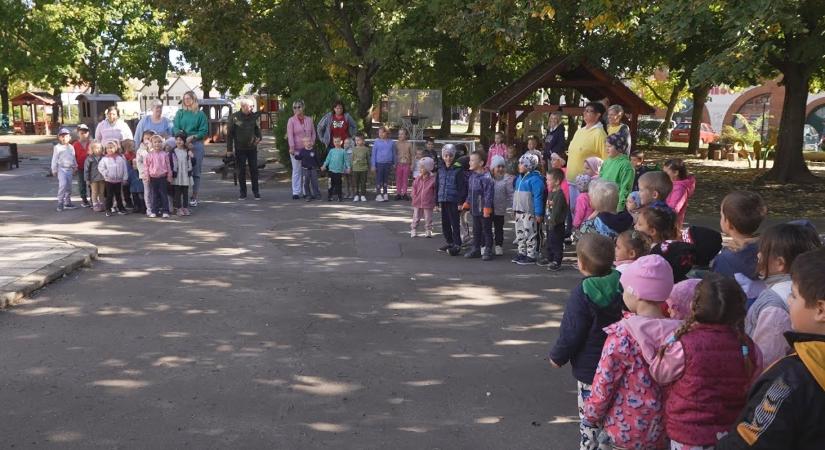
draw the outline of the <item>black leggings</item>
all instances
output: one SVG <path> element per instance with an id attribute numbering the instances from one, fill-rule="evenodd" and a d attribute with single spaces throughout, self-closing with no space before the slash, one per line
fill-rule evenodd
<path id="1" fill-rule="evenodd" d="M 340 197 L 338 198 L 343 198 L 342 189 L 342 174 L 338 173 L 330 172 L 329 175 L 331 179 L 331 186 L 329 190 L 329 194 L 330 198 L 334 195 Z"/>
<path id="2" fill-rule="evenodd" d="M 505 215 L 493 215 L 492 218 L 494 236 L 495 246 L 503 246 L 504 234 L 503 236 L 504 231 L 503 230 L 505 219 Z"/>
<path id="3" fill-rule="evenodd" d="M 125 210 L 122 195 L 123 187 L 122 183 L 113 183 L 106 181 L 105 184 L 106 207 L 106 211 L 110 211 L 114 205 L 113 198 L 117 203 L 118 210 Z"/>

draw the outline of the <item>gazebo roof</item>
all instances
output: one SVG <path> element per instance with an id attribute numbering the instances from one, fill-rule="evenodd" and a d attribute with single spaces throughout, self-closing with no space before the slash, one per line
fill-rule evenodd
<path id="1" fill-rule="evenodd" d="M 18 95 L 11 99 L 12 106 L 27 105 L 52 105 L 56 102 L 50 94 L 43 92 L 28 92 L 28 91 Z"/>
<path id="2" fill-rule="evenodd" d="M 582 59 L 568 56 L 544 60 L 526 73 L 483 102 L 481 106 L 481 110 L 496 113 L 513 109 L 521 106 L 523 101 L 532 95 L 540 88 L 552 88 L 575 89 L 587 98 L 594 101 L 607 97 L 611 103 L 621 104 L 627 112 L 638 114 L 651 114 L 656 110 L 618 79 L 609 74 L 601 68 L 588 63 Z"/>

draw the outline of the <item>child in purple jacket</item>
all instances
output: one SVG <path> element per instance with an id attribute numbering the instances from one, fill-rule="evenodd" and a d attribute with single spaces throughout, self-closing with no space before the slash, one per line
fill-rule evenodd
<path id="1" fill-rule="evenodd" d="M 469 158 L 470 176 L 468 182 L 468 193 L 467 198 L 463 206 L 463 210 L 469 210 L 473 221 L 473 235 L 472 248 L 463 256 L 467 258 L 477 258 L 481 257 L 484 262 L 492 259 L 493 248 L 492 219 L 494 192 L 494 182 L 485 166 L 485 160 L 479 152 L 473 152 Z"/>

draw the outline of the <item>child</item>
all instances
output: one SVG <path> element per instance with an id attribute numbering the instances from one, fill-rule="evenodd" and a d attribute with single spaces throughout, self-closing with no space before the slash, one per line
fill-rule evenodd
<path id="1" fill-rule="evenodd" d="M 492 161 L 495 156 L 500 156 L 503 158 L 508 158 L 508 150 L 507 146 L 503 143 L 504 139 L 504 134 L 501 132 L 496 132 L 494 135 L 494 143 L 490 145 L 487 155 L 487 167 L 492 168 Z"/>
<path id="2" fill-rule="evenodd" d="M 167 183 L 171 183 L 172 179 L 172 172 L 170 167 L 168 154 L 163 150 L 164 144 L 164 139 L 158 135 L 152 136 L 153 151 L 149 153 L 144 162 L 145 168 L 144 179 L 149 181 L 151 185 L 151 190 L 154 197 L 151 203 L 154 209 L 148 215 L 150 218 L 154 218 L 161 214 L 163 218 L 169 218 L 169 202 L 167 192 Z"/>
<path id="3" fill-rule="evenodd" d="M 73 173 L 77 170 L 78 165 L 76 160 L 74 148 L 69 144 L 71 137 L 70 133 L 68 129 L 63 128 L 59 131 L 58 138 L 58 142 L 53 149 L 53 154 L 51 162 L 51 169 L 52 175 L 58 178 L 57 211 L 61 213 L 64 209 L 74 209 L 75 207 L 71 201 L 71 194 Z"/>
<path id="4" fill-rule="evenodd" d="M 90 147 L 91 142 L 89 128 L 86 124 L 79 124 L 77 127 L 78 140 L 75 140 L 72 144 L 75 154 L 76 161 L 78 166 L 78 181 L 79 193 L 82 201 L 81 206 L 85 208 L 92 206 L 87 197 L 87 184 L 85 175 L 85 159 L 91 154 Z"/>
<path id="5" fill-rule="evenodd" d="M 620 278 L 624 290 L 623 299 L 629 313 L 620 321 L 605 328 L 607 335 L 593 381 L 591 395 L 585 402 L 583 410 L 583 421 L 585 426 L 594 427 L 602 426 L 613 448 L 661 449 L 666 446 L 661 389 L 651 378 L 648 364 L 643 355 L 643 349 L 654 347 L 667 332 L 678 327 L 679 322 L 665 319 L 659 304 L 666 300 L 673 287 L 672 272 L 667 262 L 660 255 L 650 255 L 640 258 L 626 267 Z"/>
<path id="6" fill-rule="evenodd" d="M 507 148 L 507 156 L 505 168 L 508 175 L 515 177 L 519 175 L 519 155 L 515 145 L 510 144 Z"/>
<path id="7" fill-rule="evenodd" d="M 141 144 L 138 148 L 133 163 L 137 170 L 139 178 L 143 184 L 144 202 L 147 216 L 153 211 L 153 202 L 154 194 L 151 190 L 151 185 L 148 180 L 148 177 L 144 177 L 145 167 L 145 160 L 150 152 L 153 151 L 152 138 L 156 133 L 152 130 L 147 130 L 142 133 Z"/>
<path id="8" fill-rule="evenodd" d="M 723 248 L 714 260 L 711 267 L 714 272 L 730 277 L 740 273 L 752 280 L 757 276 L 756 270 L 758 247 L 758 240 L 756 233 L 767 214 L 767 208 L 761 196 L 757 193 L 746 191 L 734 191 L 725 196 L 721 204 L 720 217 L 720 225 L 722 232 L 733 238 L 729 248 Z"/>
<path id="9" fill-rule="evenodd" d="M 398 135 L 398 139 L 395 144 L 396 148 L 396 195 L 395 200 L 411 200 L 407 194 L 408 188 L 408 182 L 410 175 L 410 165 L 413 158 L 412 144 L 408 140 L 408 135 L 406 129 L 400 128 Z"/>
<path id="10" fill-rule="evenodd" d="M 485 160 L 480 152 L 474 152 L 470 154 L 469 165 L 471 172 L 468 182 L 468 194 L 462 209 L 469 212 L 472 217 L 473 225 L 473 233 L 472 248 L 463 256 L 467 258 L 476 258 L 481 257 L 483 261 L 491 261 L 493 249 L 492 220 L 494 193 L 494 182 L 485 166 Z"/>
<path id="11" fill-rule="evenodd" d="M 459 223 L 461 236 L 462 246 L 469 246 L 472 240 L 471 219 L 470 211 L 462 208 L 461 207 L 459 215 Z M 464 144 L 457 144 L 456 149 L 457 155 L 463 155 L 457 157 L 456 160 L 461 167 L 464 175 L 465 184 L 468 184 L 471 173 L 469 161 L 470 157 L 467 148 Z"/>
<path id="12" fill-rule="evenodd" d="M 586 220 L 593 214 L 593 209 L 590 204 L 589 187 L 591 180 L 591 176 L 584 174 L 579 174 L 575 180 L 575 184 L 579 192 L 579 194 L 576 200 L 575 211 L 573 218 L 572 225 L 575 229 L 579 229 L 585 220 Z"/>
<path id="13" fill-rule="evenodd" d="M 460 214 L 460 207 L 467 198 L 466 183 L 462 166 L 455 160 L 456 148 L 451 144 L 445 144 L 442 148 L 442 159 L 444 164 L 438 168 L 437 189 L 437 198 L 441 210 L 442 228 L 446 243 L 438 251 L 447 252 L 451 257 L 459 254 L 461 245 Z"/>
<path id="14" fill-rule="evenodd" d="M 787 300 L 791 292 L 791 281 L 790 274 L 793 263 L 797 256 L 821 246 L 820 240 L 816 233 L 809 228 L 791 224 L 780 224 L 768 229 L 760 238 L 757 268 L 757 272 L 764 281 L 766 287 L 747 310 L 745 321 L 745 332 L 754 340 L 761 350 L 765 366 L 769 366 L 787 354 L 790 349 L 782 334 L 791 329 Z"/>
<path id="15" fill-rule="evenodd" d="M 585 160 L 583 173 L 588 175 L 592 178 L 596 178 L 600 177 L 600 173 L 603 162 L 601 158 L 595 157 L 590 157 Z"/>
<path id="16" fill-rule="evenodd" d="M 550 158 L 550 169 L 559 169 L 565 174 L 565 178 L 561 185 L 562 192 L 564 193 L 566 200 L 570 206 L 570 196 L 569 183 L 566 178 L 567 169 L 566 167 L 566 160 L 560 155 L 556 153 L 551 153 Z M 570 218 L 572 223 L 572 214 Z"/>
<path id="17" fill-rule="evenodd" d="M 622 289 L 619 282 L 620 273 L 612 269 L 614 257 L 612 240 L 594 233 L 583 237 L 576 247 L 579 271 L 584 277 L 568 298 L 565 307 L 558 338 L 549 354 L 550 365 L 559 368 L 570 362 L 574 378 L 577 380 L 578 402 L 580 420 L 581 448 L 595 449 L 600 440 L 601 427 L 586 426 L 583 407 L 591 393 L 591 387 L 599 360 L 607 335 L 603 330 L 608 326 L 620 320 L 622 316 Z M 596 442 L 590 442 L 592 436 L 597 436 Z"/>
<path id="18" fill-rule="evenodd" d="M 370 153 L 370 149 L 366 146 L 363 134 L 360 133 L 355 136 L 355 146 L 352 150 L 351 166 L 355 184 L 355 192 L 353 201 L 367 201 L 366 194 L 366 189 L 367 177 L 369 169 Z"/>
<path id="19" fill-rule="evenodd" d="M 650 374 L 658 384 L 666 387 L 665 414 L 666 431 L 671 441 L 671 449 L 713 449 L 719 437 L 727 432 L 745 403 L 748 386 L 761 364 L 756 346 L 744 332 L 745 294 L 735 280 L 712 273 L 698 284 L 690 316 L 666 341 L 650 363 Z"/>
<path id="20" fill-rule="evenodd" d="M 626 265 L 649 253 L 649 247 L 647 239 L 640 233 L 632 229 L 629 229 L 619 234 L 616 240 L 615 249 L 616 269 L 621 272 Z"/>
<path id="21" fill-rule="evenodd" d="M 379 128 L 379 138 L 373 144 L 370 162 L 371 169 L 376 175 L 376 201 L 386 202 L 389 198 L 387 193 L 389 176 L 390 171 L 396 162 L 396 156 L 395 143 L 387 138 L 388 130 L 384 127 Z"/>
<path id="22" fill-rule="evenodd" d="M 599 178 L 616 183 L 619 189 L 618 196 L 619 198 L 617 211 L 621 211 L 625 209 L 626 200 L 633 187 L 635 174 L 633 167 L 626 153 L 627 142 L 625 134 L 621 133 L 608 135 L 606 144 L 607 154 L 607 158 L 601 167 L 599 174 Z"/>
<path id="23" fill-rule="evenodd" d="M 649 206 L 642 209 L 634 228 L 646 236 L 651 246 L 650 253 L 663 256 L 672 267 L 674 280 L 678 282 L 685 280 L 688 272 L 692 269 L 695 258 L 695 247 L 691 244 L 677 240 L 679 236 L 675 227 L 676 216 L 670 208 Z"/>
<path id="24" fill-rule="evenodd" d="M 313 140 L 309 137 L 303 137 L 303 148 L 295 152 L 293 156 L 297 161 L 300 161 L 302 169 L 303 189 L 306 194 L 306 202 L 310 202 L 314 199 L 321 199 L 318 181 L 318 174 L 319 164 L 313 144 Z M 355 156 L 360 154 L 357 147 L 354 151 L 354 161 L 359 157 Z M 364 193 L 365 189 L 366 177 L 364 177 Z M 365 195 L 361 201 L 366 201 Z M 363 145 L 363 136 L 361 140 Z"/>
<path id="25" fill-rule="evenodd" d="M 697 286 L 703 280 L 690 278 L 675 284 L 673 289 L 670 295 L 666 301 L 667 309 L 667 316 L 672 319 L 686 321 L 691 315 Z"/>
<path id="26" fill-rule="evenodd" d="M 722 248 L 722 236 L 718 231 L 705 227 L 693 225 L 687 228 L 682 231 L 682 240 L 695 246 L 695 257 L 693 269 L 686 275 L 690 278 L 703 278 L 706 273 L 710 272 L 710 266 L 712 261 Z"/>
<path id="27" fill-rule="evenodd" d="M 429 157 L 434 161 L 437 168 L 438 166 L 439 155 L 435 147 L 435 138 L 431 136 L 425 137 L 425 145 L 424 156 Z"/>
<path id="28" fill-rule="evenodd" d="M 344 177 L 346 188 L 346 193 L 345 198 L 349 199 L 354 197 L 354 192 L 353 175 L 351 171 L 345 174 Z M 346 138 L 344 141 L 344 148 L 346 152 L 347 161 L 349 166 L 352 167 L 352 159 L 354 148 L 354 141 L 350 138 Z"/>
<path id="29" fill-rule="evenodd" d="M 84 165 L 84 171 L 85 181 L 89 186 L 91 194 L 91 202 L 93 207 L 93 211 L 98 212 L 104 211 L 104 202 L 105 182 L 103 176 L 99 170 L 99 164 L 103 157 L 103 147 L 101 143 L 94 141 L 89 145 L 89 155 L 87 155 Z"/>
<path id="30" fill-rule="evenodd" d="M 425 157 L 424 150 L 420 148 L 416 148 L 415 152 L 415 156 L 413 160 L 412 167 L 413 167 L 412 172 L 412 176 L 414 180 L 420 175 L 420 167 L 419 163 L 421 159 Z"/>
<path id="31" fill-rule="evenodd" d="M 687 167 L 682 159 L 675 158 L 666 160 L 664 164 L 664 172 L 668 175 L 672 182 L 673 189 L 666 198 L 666 203 L 677 213 L 677 230 L 681 230 L 684 222 L 687 207 L 689 199 L 694 193 L 696 185 L 696 180 L 694 176 L 687 173 Z"/>
<path id="32" fill-rule="evenodd" d="M 413 216 L 411 226 L 411 237 L 415 238 L 417 235 L 417 226 L 423 215 L 425 222 L 425 235 L 428 239 L 432 237 L 432 216 L 436 201 L 436 180 L 432 173 L 435 164 L 431 157 L 424 157 L 417 161 L 419 176 L 413 180 L 412 197 Z"/>
<path id="33" fill-rule="evenodd" d="M 172 136 L 165 140 L 164 148 L 169 164 L 170 174 L 172 174 L 174 155 L 173 156 L 174 151 L 177 146 L 176 140 L 174 136 Z M 166 192 L 167 202 L 169 206 L 169 215 L 177 213 L 173 206 L 174 188 L 171 179 L 167 183 L 167 188 Z M 192 142 L 187 138 L 188 141 L 187 145 Z"/>
<path id="34" fill-rule="evenodd" d="M 493 221 L 493 229 L 495 249 L 493 253 L 497 256 L 503 255 L 504 228 L 505 215 L 509 206 L 513 205 L 514 182 L 514 178 L 505 172 L 505 160 L 501 155 L 497 155 L 492 160 L 493 165 L 490 169 L 494 180 Z"/>
<path id="35" fill-rule="evenodd" d="M 172 172 L 173 200 L 173 205 L 179 216 L 189 216 L 191 213 L 188 207 L 188 199 L 189 189 L 192 184 L 192 173 L 194 162 L 194 155 L 191 149 L 191 144 L 187 145 L 187 137 L 186 133 L 181 131 L 175 135 L 176 147 L 173 151 L 171 164 Z"/>
<path id="36" fill-rule="evenodd" d="M 635 172 L 634 182 L 632 190 L 634 192 L 639 190 L 639 178 L 646 173 L 652 171 L 659 171 L 659 167 L 655 165 L 645 164 L 644 157 L 644 151 L 640 150 L 637 150 L 630 153 L 630 160 Z"/>
<path id="37" fill-rule="evenodd" d="M 616 211 L 616 204 L 618 200 L 618 187 L 614 182 L 598 179 L 590 181 L 589 188 L 590 204 L 593 211 L 589 219 L 582 224 L 579 231 L 581 235 L 591 232 L 595 232 L 614 239 L 621 233 L 633 227 L 633 219 L 631 215 L 625 211 L 618 213 Z"/>
<path id="38" fill-rule="evenodd" d="M 332 200 L 333 195 L 337 195 L 339 203 L 343 201 L 342 184 L 342 174 L 349 173 L 350 169 L 347 159 L 346 151 L 341 146 L 343 140 L 339 137 L 334 137 L 333 140 L 334 147 L 328 151 L 327 156 L 321 168 L 321 171 L 329 170 L 332 184 L 328 192 L 328 201 Z"/>
<path id="39" fill-rule="evenodd" d="M 98 163 L 98 169 L 105 181 L 105 196 L 106 194 L 105 206 L 106 216 L 110 217 L 115 210 L 120 215 L 127 214 L 122 197 L 122 186 L 128 183 L 128 177 L 127 164 L 125 158 L 118 153 L 119 147 L 117 141 L 109 141 L 106 145 L 106 151 L 107 155 Z M 114 201 L 117 201 L 117 209 L 114 210 Z"/>
<path id="40" fill-rule="evenodd" d="M 627 211 L 636 212 L 646 206 L 667 206 L 665 202 L 673 187 L 672 182 L 666 173 L 659 171 L 650 171 L 642 175 L 639 180 L 638 203 L 636 203 L 634 198 L 629 195 L 626 205 Z"/>
<path id="41" fill-rule="evenodd" d="M 536 264 L 538 227 L 543 222 L 545 210 L 545 188 L 543 179 L 537 169 L 539 165 L 539 158 L 534 153 L 525 153 L 519 160 L 519 176 L 516 181 L 513 199 L 513 206 L 516 237 L 518 248 L 518 253 L 511 261 L 517 264 L 522 265 Z"/>
<path id="42" fill-rule="evenodd" d="M 120 153 L 126 161 L 127 167 L 131 166 L 135 156 L 134 147 L 135 142 L 131 139 L 123 139 L 120 143 Z M 134 212 L 136 208 L 133 202 L 129 183 L 122 184 L 122 194 L 125 206 Z"/>
<path id="43" fill-rule="evenodd" d="M 145 214 L 144 190 L 142 181 L 139 177 L 138 173 L 134 166 L 134 161 L 136 158 L 136 154 L 132 146 L 125 146 L 124 157 L 127 163 L 128 181 L 128 191 L 130 194 L 133 207 L 132 212 Z M 127 140 L 122 142 L 126 144 Z"/>
<path id="44" fill-rule="evenodd" d="M 547 223 L 548 234 L 546 247 L 547 255 L 549 262 L 547 266 L 549 271 L 559 271 L 562 267 L 561 265 L 564 254 L 565 224 L 569 211 L 567 201 L 561 188 L 561 184 L 565 177 L 563 171 L 554 167 L 547 173 L 548 184 L 547 219 Z"/>
<path id="45" fill-rule="evenodd" d="M 822 275 L 822 269 L 825 265 L 825 249 L 820 248 L 798 256 L 791 269 L 792 293 L 788 300 L 792 330 L 784 334 L 794 351 L 791 355 L 780 360 L 764 372 L 751 387 L 746 405 L 730 433 L 723 437 L 716 446 L 716 450 L 757 450 L 780 449 L 791 450 L 820 449 L 825 439 L 825 391 L 825 318 L 825 279 Z"/>

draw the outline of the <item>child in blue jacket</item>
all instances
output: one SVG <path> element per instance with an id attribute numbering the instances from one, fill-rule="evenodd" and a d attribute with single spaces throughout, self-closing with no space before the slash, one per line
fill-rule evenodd
<path id="1" fill-rule="evenodd" d="M 460 228 L 460 210 L 467 196 L 467 185 L 462 166 L 455 161 L 456 148 L 451 144 L 445 144 L 442 149 L 442 158 L 443 164 L 439 166 L 437 176 L 437 200 L 441 209 L 442 229 L 446 242 L 439 250 L 454 256 L 459 255 L 462 242 Z"/>
<path id="2" fill-rule="evenodd" d="M 515 214 L 515 228 L 518 252 L 511 262 L 521 265 L 535 264 L 537 255 L 538 227 L 543 222 L 545 211 L 545 186 L 544 179 L 538 171 L 539 161 L 537 155 L 530 153 L 525 153 L 519 160 L 519 175 L 515 183 L 515 189 L 513 197 L 513 210 Z"/>
<path id="3" fill-rule="evenodd" d="M 470 155 L 469 162 L 470 176 L 468 182 L 468 193 L 466 201 L 463 206 L 463 210 L 468 211 L 472 218 L 472 227 L 473 231 L 472 248 L 465 254 L 465 258 L 476 258 L 481 257 L 484 262 L 492 259 L 493 245 L 492 220 L 494 193 L 494 181 L 486 167 L 484 157 L 478 152 L 474 152 Z"/>
<path id="4" fill-rule="evenodd" d="M 592 384 L 607 334 L 602 329 L 622 318 L 623 290 L 620 283 L 620 273 L 613 268 L 615 256 L 615 246 L 612 239 L 602 235 L 591 233 L 583 236 L 576 246 L 579 270 L 585 277 L 573 291 L 567 301 L 562 320 L 559 337 L 549 355 L 551 366 L 558 368 L 570 362 L 573 374 L 577 381 L 580 418 L 581 448 L 597 448 L 602 434 L 600 428 L 588 426 L 583 418 L 582 406 L 589 396 Z"/>

